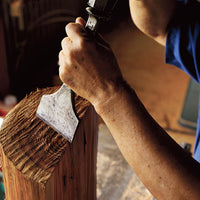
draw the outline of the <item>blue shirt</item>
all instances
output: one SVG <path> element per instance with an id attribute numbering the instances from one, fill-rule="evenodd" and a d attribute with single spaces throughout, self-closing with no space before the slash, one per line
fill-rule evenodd
<path id="1" fill-rule="evenodd" d="M 177 0 L 177 11 L 173 19 L 168 27 L 168 31 L 166 44 L 165 59 L 166 63 L 172 64 L 178 67 L 184 71 L 188 74 L 200 84 L 200 4 L 195 0 Z M 194 152 L 194 158 L 200 163 L 200 111 L 199 115 L 197 123 L 197 129 L 195 145 Z M 200 110 L 200 105 L 198 109 Z"/>

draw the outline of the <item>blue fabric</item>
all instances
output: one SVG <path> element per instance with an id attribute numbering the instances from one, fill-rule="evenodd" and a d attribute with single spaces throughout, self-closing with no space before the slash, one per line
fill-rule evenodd
<path id="1" fill-rule="evenodd" d="M 177 11 L 171 23 L 169 24 L 166 44 L 165 59 L 166 63 L 172 64 L 183 70 L 199 83 L 200 83 L 200 4 L 195 0 L 177 0 Z M 200 163 L 200 111 L 199 115 L 197 123 L 197 131 L 195 145 L 194 154 L 194 158 Z M 200 105 L 198 109 L 200 110 Z"/>

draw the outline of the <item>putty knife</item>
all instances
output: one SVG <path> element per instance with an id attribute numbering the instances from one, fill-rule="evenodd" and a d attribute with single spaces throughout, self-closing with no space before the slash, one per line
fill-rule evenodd
<path id="1" fill-rule="evenodd" d="M 72 142 L 78 125 L 79 121 L 73 109 L 72 98 L 72 92 L 64 83 L 60 89 L 56 92 L 50 95 L 43 95 L 41 99 L 40 103 L 36 112 L 36 115 L 42 120 L 56 131 L 66 138 L 70 142 Z M 91 6 L 86 9 L 88 11 L 89 15 L 86 25 L 86 30 L 93 33 L 95 32 L 97 26 L 97 22 L 101 19 L 108 18 L 110 12 L 114 7 L 117 1 L 115 0 L 89 0 L 88 5 Z"/>

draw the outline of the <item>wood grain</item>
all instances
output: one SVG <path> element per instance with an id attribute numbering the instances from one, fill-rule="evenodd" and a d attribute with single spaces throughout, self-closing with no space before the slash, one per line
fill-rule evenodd
<path id="1" fill-rule="evenodd" d="M 0 131 L 0 144 L 2 156 L 2 167 L 3 171 L 6 196 L 7 200 L 19 199 L 32 200 L 50 200 L 62 199 L 77 200 L 83 199 L 92 200 L 96 199 L 96 167 L 97 145 L 97 117 L 93 107 L 85 100 L 78 96 L 75 96 L 75 109 L 80 120 L 74 140 L 72 144 L 68 143 L 67 140 L 48 126 L 35 115 L 38 105 L 43 94 L 50 94 L 57 91 L 58 87 L 54 87 L 36 91 L 25 98 L 7 115 Z"/>

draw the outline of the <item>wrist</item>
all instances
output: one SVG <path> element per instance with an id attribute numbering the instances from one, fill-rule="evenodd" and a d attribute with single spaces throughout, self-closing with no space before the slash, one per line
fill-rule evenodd
<path id="1" fill-rule="evenodd" d="M 109 84 L 109 85 L 106 90 L 102 91 L 102 94 L 98 96 L 100 97 L 97 99 L 92 103 L 97 113 L 101 116 L 108 112 L 110 112 L 113 108 L 113 106 L 117 105 L 118 101 L 125 96 L 124 94 L 128 92 L 129 89 L 130 91 L 130 87 L 126 82 L 126 81 L 122 79 L 123 80 L 121 80 L 114 84 Z"/>

